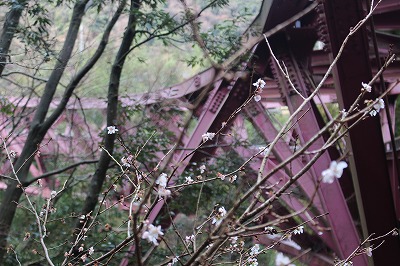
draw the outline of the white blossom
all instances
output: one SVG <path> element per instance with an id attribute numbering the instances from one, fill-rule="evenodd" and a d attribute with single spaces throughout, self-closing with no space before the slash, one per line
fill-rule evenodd
<path id="1" fill-rule="evenodd" d="M 295 235 L 298 234 L 302 234 L 304 231 L 304 226 L 299 226 L 293 230 L 293 234 Z"/>
<path id="2" fill-rule="evenodd" d="M 223 206 L 218 208 L 218 212 L 215 215 L 212 220 L 212 224 L 215 224 L 217 226 L 220 224 L 223 218 L 226 214 L 227 213 L 224 207 Z"/>
<path id="3" fill-rule="evenodd" d="M 256 81 L 258 82 L 253 83 L 253 87 L 254 85 L 255 87 L 263 89 L 264 88 L 266 84 L 265 81 L 260 78 Z"/>
<path id="4" fill-rule="evenodd" d="M 234 238 L 233 236 L 230 240 L 232 245 L 233 244 L 237 244 L 236 243 L 238 239 L 238 237 L 236 236 Z"/>
<path id="5" fill-rule="evenodd" d="M 372 110 L 368 113 L 372 116 L 375 116 L 379 113 L 374 109 Z"/>
<path id="6" fill-rule="evenodd" d="M 379 99 L 378 102 L 373 105 L 373 109 L 371 110 L 370 110 L 369 114 L 372 116 L 376 116 L 382 108 L 383 110 L 385 106 L 383 99 Z"/>
<path id="7" fill-rule="evenodd" d="M 193 180 L 191 176 L 187 176 L 186 178 L 185 176 L 185 182 L 190 183 L 188 184 L 193 183 Z"/>
<path id="8" fill-rule="evenodd" d="M 88 254 L 91 255 L 94 253 L 94 248 L 92 247 L 90 247 L 88 251 Z"/>
<path id="9" fill-rule="evenodd" d="M 260 94 L 258 94 L 254 96 L 254 100 L 257 102 L 259 102 L 261 99 L 262 98 Z"/>
<path id="10" fill-rule="evenodd" d="M 229 176 L 229 181 L 232 183 L 237 180 L 237 175 L 232 175 L 234 176 Z"/>
<path id="11" fill-rule="evenodd" d="M 269 151 L 269 148 L 265 146 L 261 146 L 263 147 L 259 147 L 259 150 L 263 156 L 266 156 Z"/>
<path id="12" fill-rule="evenodd" d="M 160 186 L 165 188 L 167 185 L 167 174 L 163 173 L 157 178 L 158 179 L 154 182 Z"/>
<path id="13" fill-rule="evenodd" d="M 206 142 L 208 140 L 212 140 L 214 138 L 215 134 L 216 133 L 212 133 L 208 132 L 204 134 L 203 133 L 202 138 L 203 142 Z"/>
<path id="14" fill-rule="evenodd" d="M 146 231 L 143 233 L 142 238 L 143 239 L 147 239 L 148 242 L 152 243 L 156 246 L 158 245 L 158 241 L 157 240 L 159 237 L 160 236 L 164 235 L 161 230 L 161 226 L 157 226 L 157 227 L 152 224 L 149 224 Z"/>
<path id="15" fill-rule="evenodd" d="M 371 92 L 372 87 L 368 84 L 363 82 L 361 83 L 364 90 L 368 92 Z"/>
<path id="16" fill-rule="evenodd" d="M 284 253 L 278 253 L 275 260 L 275 265 L 278 266 L 296 266 L 293 264 L 288 264 L 290 263 L 290 259 L 287 257 L 282 254 Z"/>
<path id="17" fill-rule="evenodd" d="M 343 173 L 343 169 L 347 167 L 348 165 L 346 162 L 342 161 L 339 162 L 333 161 L 330 163 L 330 167 L 322 172 L 322 182 L 332 184 L 335 178 L 339 178 L 341 177 Z"/>
<path id="18" fill-rule="evenodd" d="M 121 161 L 124 167 L 130 167 L 131 165 L 128 160 L 127 158 L 123 157 L 122 156 Z"/>
<path id="19" fill-rule="evenodd" d="M 218 172 L 217 175 L 218 178 L 222 180 L 226 180 L 225 179 L 226 176 Z"/>
<path id="20" fill-rule="evenodd" d="M 251 249 L 250 254 L 252 256 L 256 255 L 260 253 L 259 251 L 260 247 L 259 244 L 255 244 Z"/>
<path id="21" fill-rule="evenodd" d="M 374 107 L 373 105 L 374 109 L 378 110 L 377 111 L 381 109 L 384 109 L 385 106 L 384 101 L 383 99 L 379 99 L 379 100 L 375 105 L 374 103 Z"/>
<path id="22" fill-rule="evenodd" d="M 116 126 L 108 126 L 107 128 L 108 132 L 106 133 L 110 134 L 114 134 L 119 131 L 118 130 L 116 127 Z"/>
<path id="23" fill-rule="evenodd" d="M 258 262 L 257 258 L 249 258 L 248 261 L 249 264 L 247 265 L 252 266 L 258 266 L 259 265 Z"/>
<path id="24" fill-rule="evenodd" d="M 185 237 L 185 241 L 188 245 L 189 244 L 195 240 L 195 236 L 193 234 L 189 236 L 187 236 Z"/>
<path id="25" fill-rule="evenodd" d="M 11 150 L 9 154 L 10 154 L 10 157 L 15 158 L 17 156 L 17 152 L 13 150 Z"/>
<path id="26" fill-rule="evenodd" d="M 162 186 L 159 186 L 158 189 L 158 195 L 161 197 L 167 198 L 168 197 L 171 195 L 171 191 Z"/>
<path id="27" fill-rule="evenodd" d="M 78 249 L 78 252 L 82 252 L 84 249 L 83 245 L 82 247 L 81 245 Z"/>
<path id="28" fill-rule="evenodd" d="M 350 261 L 348 262 L 346 262 L 342 265 L 345 266 L 351 266 L 354 264 Z"/>
<path id="29" fill-rule="evenodd" d="M 199 169 L 200 169 L 200 173 L 203 174 L 205 172 L 206 168 L 206 166 L 205 165 L 201 165 Z"/>
<path id="30" fill-rule="evenodd" d="M 178 257 L 174 257 L 171 262 L 167 264 L 167 266 L 171 266 L 178 262 Z"/>
<path id="31" fill-rule="evenodd" d="M 57 192 L 53 190 L 51 193 L 51 197 L 52 199 L 56 197 L 57 193 Z"/>
<path id="32" fill-rule="evenodd" d="M 370 247 L 367 247 L 365 253 L 367 256 L 372 257 L 372 250 L 374 250 Z"/>

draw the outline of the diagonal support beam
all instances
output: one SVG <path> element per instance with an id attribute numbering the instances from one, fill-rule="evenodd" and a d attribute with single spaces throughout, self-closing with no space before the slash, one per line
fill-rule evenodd
<path id="1" fill-rule="evenodd" d="M 326 184 L 322 183 L 319 191 L 322 207 L 329 212 L 328 221 L 332 228 L 332 232 L 337 246 L 335 250 L 340 258 L 345 259 L 359 246 L 359 236 L 349 210 L 338 180 L 336 180 L 331 184 Z M 283 61 L 289 73 L 291 80 L 296 88 L 304 96 L 308 95 L 310 87 L 306 82 L 300 66 L 297 62 L 293 55 L 292 49 L 285 36 L 280 38 L 274 39 L 273 47 L 279 47 L 276 52 L 279 59 Z M 314 105 L 310 103 L 305 106 L 303 111 L 297 116 L 296 132 L 299 136 L 300 142 L 305 143 L 311 139 L 320 129 L 318 118 L 320 116 Z M 286 78 L 279 69 L 275 61 L 271 61 L 271 67 L 280 87 L 291 113 L 299 107 L 303 100 L 293 89 Z M 328 168 L 331 161 L 329 154 L 325 151 L 310 169 L 310 173 L 313 177 L 315 182 L 322 171 Z M 310 151 L 320 149 L 324 144 L 323 138 L 321 137 L 309 147 Z M 358 265 L 367 265 L 366 255 L 356 257 L 353 261 Z"/>
<path id="2" fill-rule="evenodd" d="M 267 143 L 270 142 L 277 136 L 278 132 L 267 115 L 265 109 L 261 103 L 256 102 L 249 105 L 245 110 L 245 112 L 249 118 L 253 125 L 260 133 Z M 313 196 L 315 190 L 315 186 L 314 177 L 309 173 L 305 173 L 303 177 L 297 182 L 309 199 Z M 281 140 L 282 141 L 278 141 L 275 147 L 272 152 L 279 161 L 283 161 L 285 159 L 290 157 L 293 153 L 289 146 L 285 141 Z M 332 238 L 331 234 L 325 234 L 321 237 L 326 245 L 335 251 L 337 248 L 337 244 Z M 291 172 L 296 173 L 300 171 L 304 166 L 304 165 L 299 158 L 292 160 L 291 167 Z M 320 196 L 317 195 L 314 200 L 314 205 L 320 214 L 324 213 L 324 209 L 321 201 Z M 286 181 L 290 179 L 284 180 Z"/>

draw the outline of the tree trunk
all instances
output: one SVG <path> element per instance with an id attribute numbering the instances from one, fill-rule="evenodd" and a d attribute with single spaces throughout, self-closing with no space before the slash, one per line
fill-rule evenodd
<path id="1" fill-rule="evenodd" d="M 63 47 L 56 64 L 49 78 L 31 124 L 28 136 L 22 151 L 18 159 L 15 164 L 15 169 L 20 169 L 18 173 L 18 177 L 21 182 L 25 182 L 34 156 L 32 156 L 42 141 L 47 131 L 48 127 L 42 127 L 51 102 L 65 68 L 71 56 L 85 9 L 88 0 L 77 1 L 74 7 L 68 32 Z M 17 185 L 17 181 L 9 181 L 0 206 L 0 263 L 1 265 L 6 249 L 7 239 L 16 210 L 18 201 L 23 192 Z"/>
<path id="2" fill-rule="evenodd" d="M 128 24 L 126 30 L 111 70 L 108 92 L 107 119 L 107 126 L 117 125 L 118 98 L 120 79 L 123 66 L 135 36 L 136 22 L 137 24 L 136 13 L 140 6 L 142 1 L 135 0 L 131 0 L 130 12 Z M 88 194 L 86 198 L 82 213 L 87 214 L 93 212 L 98 202 L 98 198 L 105 179 L 107 170 L 111 159 L 109 155 L 104 151 L 102 151 L 96 171 L 91 180 Z M 110 135 L 106 135 L 104 148 L 112 155 L 113 153 L 115 138 L 115 134 Z M 78 224 L 78 228 L 82 225 Z"/>
<path id="3" fill-rule="evenodd" d="M 0 34 L 0 78 L 1 76 L 6 64 L 10 61 L 9 55 L 8 54 L 11 43 L 15 33 L 16 33 L 17 27 L 26 2 L 26 0 L 21 0 L 19 4 L 18 2 L 12 4 L 9 12 L 5 16 L 4 25 L 3 23 L 3 28 Z"/>

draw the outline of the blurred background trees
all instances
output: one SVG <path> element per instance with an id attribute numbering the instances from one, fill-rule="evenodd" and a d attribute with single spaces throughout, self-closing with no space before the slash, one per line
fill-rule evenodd
<path id="1" fill-rule="evenodd" d="M 168 105 L 168 113 L 162 103 L 149 107 L 141 105 L 121 106 L 120 98 L 130 98 L 133 93 L 153 92 L 180 82 L 210 65 L 193 37 L 191 22 L 195 23 L 212 59 L 219 63 L 239 45 L 241 35 L 258 12 L 260 1 L 248 1 L 245 6 L 239 1 L 188 1 L 192 16 L 188 16 L 180 1 L 146 0 L 75 0 L 61 1 L 46 0 L 40 1 L 16 0 L 0 2 L 0 9 L 3 14 L 0 41 L 0 80 L 2 149 L 8 148 L 17 154 L 11 159 L 19 179 L 12 174 L 1 179 L 4 189 L 0 193 L 0 264 L 14 265 L 17 258 L 25 263 L 40 263 L 43 259 L 36 228 L 36 223 L 28 209 L 24 193 L 31 195 L 39 214 L 46 197 L 43 188 L 57 191 L 64 187 L 52 204 L 53 213 L 48 224 L 49 235 L 48 240 L 54 262 L 61 263 L 75 227 L 79 227 L 79 217 L 81 213 L 92 213 L 99 207 L 98 199 L 104 189 L 110 186 L 119 168 L 110 155 L 119 160 L 127 154 L 135 154 L 141 169 L 152 169 L 159 158 L 158 153 L 167 151 L 175 141 L 173 133 L 163 129 L 154 118 L 156 113 L 158 121 L 172 119 L 175 113 L 182 113 L 178 106 Z M 95 248 L 105 252 L 124 238 L 119 227 L 125 227 L 125 215 L 117 208 L 113 208 L 100 217 L 96 224 L 91 242 L 100 244 Z M 124 181 L 119 181 L 118 186 L 109 191 L 110 201 L 106 204 L 116 204 L 124 208 Z M 205 202 L 208 208 L 217 202 L 219 193 L 210 186 L 204 188 L 210 196 L 216 194 Z M 1 159 L 3 172 L 12 173 L 7 154 L 3 153 Z M 108 135 L 105 126 L 118 125 L 120 136 Z M 98 99 L 91 108 L 83 105 L 86 98 Z M 231 160 L 232 165 L 222 164 L 226 171 L 236 166 Z M 34 189 L 28 191 L 20 188 L 29 186 Z M 99 144 L 106 149 L 99 152 Z M 107 105 L 98 108 L 99 102 Z M 189 204 L 182 209 L 191 209 Z M 222 170 L 216 167 L 215 173 Z M 34 175 L 32 169 L 38 170 Z"/>

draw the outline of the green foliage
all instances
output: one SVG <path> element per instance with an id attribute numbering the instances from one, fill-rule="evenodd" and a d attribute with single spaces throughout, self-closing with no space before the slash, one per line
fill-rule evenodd
<path id="1" fill-rule="evenodd" d="M 156 90 L 179 82 L 202 69 L 196 62 L 204 66 L 208 64 L 198 47 L 189 41 L 188 26 L 178 28 L 184 20 L 183 14 L 171 9 L 166 1 L 149 1 L 143 1 L 143 8 L 137 11 L 137 31 L 132 52 L 128 56 L 120 84 L 121 95 Z M 66 5 L 61 5 L 62 1 L 30 1 L 27 5 L 13 8 L 25 8 L 24 19 L 19 28 L 19 39 L 22 43 L 22 47 L 15 47 L 15 52 L 23 51 L 23 55 L 15 58 L 25 64 L 23 70 L 36 78 L 20 77 L 16 83 L 34 95 L 41 95 L 45 82 L 56 62 L 55 57 L 66 35 L 68 22 L 65 16 L 71 12 L 70 5 L 74 1 L 66 1 Z M 137 167 L 142 171 L 148 173 L 155 167 L 159 159 L 159 153 L 168 150 L 175 141 L 177 137 L 153 120 L 156 114 L 161 121 L 170 121 L 176 115 L 185 115 L 170 107 L 154 105 L 151 109 L 137 106 L 119 107 L 118 122 L 119 132 L 113 157 L 119 163 L 124 156 L 133 155 Z M 49 237 L 44 238 L 50 250 L 50 255 L 56 264 L 60 264 L 64 259 L 64 254 L 69 248 L 73 230 L 79 222 L 83 203 L 91 186 L 90 181 L 95 169 L 94 165 L 80 167 L 49 178 L 49 189 L 59 190 L 64 183 L 66 187 L 51 204 L 56 211 L 50 214 L 47 226 Z M 122 188 L 127 185 L 120 178 L 121 170 L 113 160 L 108 171 L 108 176 L 103 187 L 103 196 L 107 194 L 105 204 L 98 207 L 94 212 L 107 210 L 98 217 L 96 223 L 88 232 L 88 238 L 84 244 L 86 249 L 94 245 L 96 252 L 107 252 L 126 237 L 127 207 L 129 198 L 124 200 Z M 217 11 L 223 8 L 228 8 L 228 0 L 202 2 L 202 6 L 212 3 L 213 12 L 218 15 L 209 23 L 203 21 L 201 34 L 213 59 L 220 62 L 236 48 L 240 41 L 240 34 L 252 13 L 246 8 L 237 12 L 238 2 L 232 13 L 234 19 L 224 20 L 225 13 Z M 183 214 L 192 215 L 197 202 L 200 189 L 199 217 L 203 218 L 208 216 L 216 206 L 231 206 L 234 200 L 252 183 L 241 179 L 245 172 L 240 172 L 237 182 L 231 183 L 226 179 L 185 188 L 179 193 L 182 201 L 174 202 L 168 207 L 172 210 L 179 210 Z M 77 47 L 73 56 L 70 60 L 55 96 L 60 97 L 63 93 L 63 88 L 93 54 L 102 33 L 109 20 L 109 15 L 115 8 L 114 1 L 95 0 L 87 11 L 82 26 L 85 37 L 76 41 L 86 43 L 84 49 Z M 32 213 L 26 209 L 27 201 L 22 199 L 13 224 L 9 240 L 17 252 L 20 260 L 26 262 L 43 262 L 36 221 Z M 126 24 L 122 23 L 117 25 L 116 30 L 111 33 L 112 39 L 101 59 L 75 91 L 77 99 L 84 97 L 105 97 L 109 81 L 110 67 L 120 43 L 121 33 Z M 242 159 L 232 152 L 228 152 L 213 163 L 207 166 L 207 177 L 216 177 L 220 173 L 225 174 L 242 165 Z M 49 155 L 42 160 L 47 171 L 58 169 L 74 163 L 70 154 L 57 154 L 53 157 Z M 95 110 L 84 110 L 82 112 L 89 124 L 99 127 L 105 122 L 103 114 Z M 0 97 L 0 111 L 11 116 L 14 106 Z M 161 262 L 170 252 L 162 246 L 158 255 L 151 258 L 150 266 L 155 262 Z M 39 195 L 31 196 L 39 214 L 47 200 Z M 182 177 L 189 175 L 200 176 L 198 165 L 192 165 Z M 16 263 L 14 254 L 8 254 L 7 264 L 12 265 Z M 56 131 L 60 133 L 67 127 L 67 122 L 60 122 Z M 184 251 L 183 247 L 176 238 L 176 251 Z M 113 258 L 116 262 L 124 255 L 122 251 Z M 194 68 L 187 69 L 185 62 L 186 58 Z M 146 251 L 151 246 L 144 242 L 142 251 Z M 102 128 L 99 136 L 103 136 L 107 133 Z M 136 173 L 132 172 L 127 173 L 134 179 Z M 73 262 L 79 264 L 78 256 Z M 122 20 L 127 18 L 126 12 Z M 255 136 L 251 141 L 257 141 Z"/>
<path id="2" fill-rule="evenodd" d="M 12 115 L 15 108 L 15 106 L 6 98 L 2 96 L 0 96 L 0 113 L 2 113 L 4 115 Z"/>
<path id="3" fill-rule="evenodd" d="M 26 46 L 25 50 L 35 49 L 33 50 L 42 51 L 45 56 L 45 61 L 48 60 L 48 57 L 52 52 L 51 48 L 52 44 L 49 39 L 49 27 L 53 24 L 48 15 L 49 11 L 48 8 L 53 6 L 52 5 L 51 1 L 39 2 L 38 0 L 33 2 L 27 2 L 24 10 L 26 19 L 26 23 L 18 28 L 18 37 Z"/>

